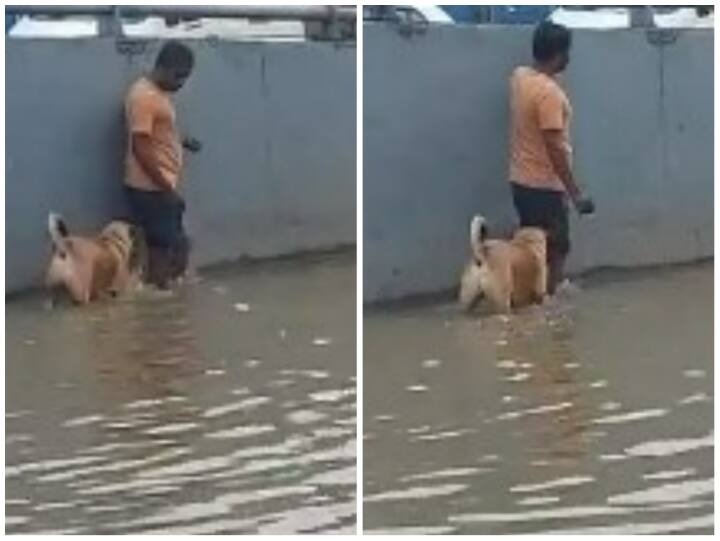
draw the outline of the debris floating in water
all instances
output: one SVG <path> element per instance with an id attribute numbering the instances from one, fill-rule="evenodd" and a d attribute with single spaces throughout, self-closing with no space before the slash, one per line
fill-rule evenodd
<path id="1" fill-rule="evenodd" d="M 226 373 L 225 370 L 219 369 L 209 369 L 205 371 L 205 375 L 214 376 L 223 375 Z"/>
<path id="2" fill-rule="evenodd" d="M 678 404 L 682 405 L 691 404 L 697 402 L 706 402 L 710 401 L 710 397 L 705 393 L 701 392 L 702 393 L 697 393 L 684 398 L 678 401 Z"/>
<path id="3" fill-rule="evenodd" d="M 259 359 L 251 358 L 253 359 L 248 359 L 245 363 L 246 366 L 251 368 L 254 367 L 258 366 L 261 362 Z"/>
<path id="4" fill-rule="evenodd" d="M 236 311 L 241 313 L 245 313 L 250 311 L 250 305 L 246 303 L 236 303 L 235 302 L 234 307 Z"/>
<path id="5" fill-rule="evenodd" d="M 319 421 L 327 417 L 327 415 L 313 410 L 297 410 L 287 414 L 286 419 L 290 422 L 294 424 L 302 425 L 307 424 L 311 424 Z"/>
<path id="6" fill-rule="evenodd" d="M 330 338 L 326 338 L 318 337 L 313 340 L 313 345 L 318 346 L 326 346 L 332 343 L 332 341 Z"/>
<path id="7" fill-rule="evenodd" d="M 514 368 L 518 365 L 517 364 L 514 360 L 508 359 L 504 359 L 497 362 L 497 366 L 500 368 L 507 368 L 509 369 Z"/>
<path id="8" fill-rule="evenodd" d="M 687 378 L 693 379 L 698 378 L 703 378 L 706 376 L 706 372 L 704 370 L 698 369 L 688 369 L 683 372 L 684 376 Z"/>
<path id="9" fill-rule="evenodd" d="M 32 339 L 26 339 L 25 341 L 24 339 L 24 344 L 30 346 L 32 346 L 36 344 L 37 343 L 36 340 Z"/>
<path id="10" fill-rule="evenodd" d="M 521 382 L 526 380 L 530 378 L 530 374 L 529 374 L 525 372 L 520 372 L 518 373 L 513 375 L 506 378 L 505 379 L 506 381 L 511 382 Z"/>
<path id="11" fill-rule="evenodd" d="M 424 385 L 418 385 L 413 385 L 406 387 L 407 390 L 413 392 L 424 392 L 428 390 L 428 387 Z"/>
<path id="12" fill-rule="evenodd" d="M 604 388 L 608 386 L 608 384 L 607 380 L 597 380 L 599 381 L 591 382 L 588 387 L 595 388 Z"/>
<path id="13" fill-rule="evenodd" d="M 434 368 L 440 366 L 441 362 L 439 359 L 427 359 L 422 361 L 422 366 L 425 368 Z"/>
<path id="14" fill-rule="evenodd" d="M 616 402 L 605 402 L 599 406 L 599 409 L 603 411 L 614 411 L 619 410 L 622 406 L 620 403 Z"/>
<path id="15" fill-rule="evenodd" d="M 580 364 L 575 362 L 569 362 L 571 363 L 566 363 L 564 364 L 565 368 L 571 369 L 575 369 L 580 367 Z"/>
<path id="16" fill-rule="evenodd" d="M 280 338 L 283 340 L 285 340 L 287 336 L 287 332 L 286 329 L 280 329 L 279 333 L 278 333 Z"/>

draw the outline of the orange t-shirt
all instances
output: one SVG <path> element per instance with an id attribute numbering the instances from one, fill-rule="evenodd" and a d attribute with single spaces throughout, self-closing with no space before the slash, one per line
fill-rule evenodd
<path id="1" fill-rule="evenodd" d="M 517 67 L 510 78 L 510 107 L 511 117 L 510 140 L 510 181 L 529 187 L 565 191 L 564 185 L 552 166 L 542 135 L 542 130 L 560 130 L 570 155 L 573 149 L 570 144 L 569 129 L 572 111 L 568 97 L 557 81 L 552 77 L 528 67 Z"/>
<path id="2" fill-rule="evenodd" d="M 126 160 L 125 182 L 128 186 L 145 191 L 161 191 L 160 187 L 155 184 L 139 163 L 132 150 L 131 139 L 132 134 L 148 134 L 151 138 L 154 155 L 158 166 L 169 182 L 176 186 L 179 180 L 182 167 L 182 150 L 180 136 L 177 128 L 175 109 L 169 93 L 162 90 L 150 80 L 144 77 L 134 83 L 128 93 L 125 104 L 125 110 L 128 133 L 128 144 Z"/>

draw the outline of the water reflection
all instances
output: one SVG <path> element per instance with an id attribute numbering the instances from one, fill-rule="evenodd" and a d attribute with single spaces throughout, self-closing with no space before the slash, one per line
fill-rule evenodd
<path id="1" fill-rule="evenodd" d="M 169 295 L 150 291 L 83 309 L 41 310 L 39 300 L 30 297 L 7 305 L 6 525 L 8 533 L 263 533 L 322 532 L 349 533 L 355 525 L 355 314 L 353 289 L 355 283 L 354 260 L 343 255 L 302 263 L 289 262 L 248 270 L 226 269 Z M 251 308 L 240 313 L 234 306 L 242 301 Z M 312 342 L 318 336 L 325 339 L 321 346 Z"/>
<path id="2" fill-rule="evenodd" d="M 458 533 L 462 534 L 563 533 L 706 533 L 712 531 L 713 495 L 713 436 L 712 264 L 643 273 L 601 275 L 588 281 L 584 290 L 541 308 L 532 308 L 510 317 L 465 317 L 450 303 L 369 310 L 365 320 L 364 525 L 368 533 Z M 672 307 L 672 333 L 663 332 L 668 323 L 668 307 Z"/>
<path id="3" fill-rule="evenodd" d="M 525 436 L 526 440 L 523 446 L 529 452 L 528 463 L 544 465 L 565 460 L 571 461 L 579 459 L 588 452 L 588 412 L 584 404 L 584 384 L 581 378 L 580 360 L 574 351 L 572 321 L 570 316 L 562 314 L 558 315 L 540 309 L 529 311 L 511 319 L 497 341 L 496 360 L 501 375 L 499 386 L 503 393 L 502 403 L 504 412 L 498 415 L 497 420 L 514 421 L 515 428 Z"/>

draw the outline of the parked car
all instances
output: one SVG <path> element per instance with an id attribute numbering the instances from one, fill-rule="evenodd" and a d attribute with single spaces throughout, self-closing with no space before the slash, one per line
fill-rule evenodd
<path id="1" fill-rule="evenodd" d="M 495 5 L 491 6 L 473 5 L 445 5 L 441 8 L 449 14 L 455 23 L 470 24 L 496 24 L 511 25 L 515 24 L 526 25 L 534 25 L 547 18 L 554 6 L 528 5 Z"/>
<path id="2" fill-rule="evenodd" d="M 161 17 L 142 17 L 122 20 L 123 34 L 133 38 L 170 38 L 181 39 L 214 37 L 227 40 L 269 41 L 301 41 L 306 38 L 303 21 L 252 21 L 241 18 L 200 18 L 189 20 L 169 21 Z M 99 31 L 98 19 L 93 17 L 24 17 L 19 18 L 16 23 L 8 32 L 9 37 L 16 38 L 50 37 L 67 39 L 97 36 Z"/>
<path id="3" fill-rule="evenodd" d="M 368 21 L 391 20 L 401 20 L 409 22 L 415 22 L 423 24 L 453 24 L 453 19 L 439 6 L 415 5 L 366 5 L 363 9 L 363 20 Z"/>
<path id="4" fill-rule="evenodd" d="M 594 8 L 587 6 L 563 6 L 553 10 L 548 18 L 554 22 L 573 28 L 607 29 L 620 28 L 627 28 L 631 26 L 631 13 L 629 7 L 612 7 Z M 651 8 L 649 15 L 652 25 L 662 28 L 697 28 L 714 26 L 714 12 L 689 7 L 647 6 Z"/>

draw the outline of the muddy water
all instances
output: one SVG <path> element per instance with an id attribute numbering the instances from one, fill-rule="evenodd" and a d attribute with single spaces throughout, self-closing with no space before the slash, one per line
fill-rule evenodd
<path id="1" fill-rule="evenodd" d="M 713 533 L 713 267 L 706 265 L 643 272 L 603 274 L 585 280 L 580 290 L 543 309 L 532 309 L 509 319 L 460 316 L 450 303 L 367 311 L 365 320 L 364 403 L 364 526 L 371 533 Z"/>
<path id="2" fill-rule="evenodd" d="M 67 308 L 48 310 L 37 297 L 10 302 L 6 308 L 6 526 L 8 533 L 282 533 L 305 532 L 352 533 L 355 529 L 355 399 L 355 261 L 343 254 L 304 262 L 282 262 L 209 274 L 169 295 L 147 291 L 85 309 Z"/>

